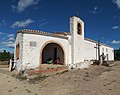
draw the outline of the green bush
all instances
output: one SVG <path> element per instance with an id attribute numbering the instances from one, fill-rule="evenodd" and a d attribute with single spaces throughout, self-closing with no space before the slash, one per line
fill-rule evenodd
<path id="1" fill-rule="evenodd" d="M 2 51 L 4 52 L 0 52 L 0 61 L 6 61 L 10 60 L 11 56 L 12 58 L 13 56 L 12 57 L 10 53 L 11 52 L 6 52 L 6 50 Z"/>

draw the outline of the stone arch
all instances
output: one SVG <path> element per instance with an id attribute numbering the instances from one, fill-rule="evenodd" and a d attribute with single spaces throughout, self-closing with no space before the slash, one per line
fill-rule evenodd
<path id="1" fill-rule="evenodd" d="M 47 41 L 42 47 L 40 51 L 40 64 L 41 64 L 45 61 L 46 61 L 48 57 L 52 57 L 53 59 L 54 60 L 55 60 L 55 56 L 54 52 L 56 48 L 58 49 L 58 53 L 55 55 L 57 55 L 56 58 L 59 57 L 60 58 L 60 62 L 64 65 L 65 63 L 65 59 L 66 59 L 65 55 L 64 48 L 59 42 L 55 41 Z M 44 56 L 45 51 L 47 53 L 48 53 L 47 49 L 48 51 L 48 47 L 51 48 L 51 51 L 49 50 L 51 54 L 45 57 Z M 46 53 L 46 55 L 47 55 L 47 54 Z M 52 54 L 53 54 L 53 55 L 52 56 Z"/>

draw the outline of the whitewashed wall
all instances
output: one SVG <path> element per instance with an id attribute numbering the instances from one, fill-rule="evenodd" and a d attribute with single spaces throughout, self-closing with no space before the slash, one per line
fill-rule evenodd
<path id="1" fill-rule="evenodd" d="M 113 59 L 114 61 L 114 49 L 108 46 L 102 45 L 101 44 L 100 50 L 100 54 L 102 54 L 102 51 L 106 57 L 108 55 L 108 60 L 112 61 Z M 106 61 L 107 59 L 107 58 L 105 59 Z"/>
<path id="2" fill-rule="evenodd" d="M 85 51 L 84 49 L 85 53 L 84 51 L 84 57 L 85 59 L 83 60 L 89 60 L 87 61 L 94 60 L 98 59 L 98 51 L 97 53 L 98 49 L 96 50 L 95 46 L 96 48 L 96 43 L 85 40 L 85 46 L 84 44 L 85 48 L 84 46 Z"/>
<path id="3" fill-rule="evenodd" d="M 85 40 L 85 51 L 84 49 L 85 53 L 84 52 L 85 56 L 85 60 L 98 60 L 99 59 L 98 54 L 98 49 L 96 50 L 95 46 L 96 48 L 96 43 L 94 42 L 89 41 Z M 101 56 L 103 52 L 106 57 L 105 61 L 106 60 L 109 60 L 110 61 L 114 60 L 114 51 L 113 53 L 114 49 L 108 46 L 101 44 L 100 49 L 100 54 Z M 107 57 L 108 54 L 108 59 Z M 98 47 L 97 46 L 97 48 L 98 48 Z"/>
<path id="4" fill-rule="evenodd" d="M 17 61 L 16 56 L 16 46 L 15 46 L 14 51 L 14 58 L 16 69 L 19 70 L 21 69 L 22 63 L 23 59 L 22 61 L 23 57 L 23 38 L 22 33 L 18 33 L 16 37 L 15 45 L 16 45 L 18 45 L 18 43 L 20 47 L 19 51 L 20 49 L 19 54 L 19 59 Z"/>
<path id="5" fill-rule="evenodd" d="M 75 64 L 80 62 L 84 62 L 84 22 L 79 18 L 74 16 L 70 18 L 70 26 L 71 40 L 71 45 L 72 59 L 72 63 Z M 80 23 L 82 27 L 82 35 L 79 35 L 77 32 L 77 24 Z"/>
<path id="6" fill-rule="evenodd" d="M 70 61 L 69 54 L 70 54 L 68 46 L 69 48 L 70 46 L 67 39 L 63 39 L 54 37 L 41 35 L 31 34 L 23 34 L 23 58 L 22 63 L 23 65 L 27 65 L 29 69 L 30 68 L 34 68 L 39 67 L 41 61 L 40 58 L 40 52 L 44 45 L 46 43 L 51 41 L 62 45 L 64 50 L 65 58 L 65 63 L 66 65 L 70 63 Z M 30 42 L 36 42 L 36 46 L 30 46 Z"/>

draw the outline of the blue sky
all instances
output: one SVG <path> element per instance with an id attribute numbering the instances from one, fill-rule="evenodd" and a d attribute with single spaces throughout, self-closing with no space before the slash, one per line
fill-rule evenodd
<path id="1" fill-rule="evenodd" d="M 50 32 L 60 31 L 64 31 L 69 32 L 69 20 L 70 16 L 74 16 L 78 14 L 79 13 L 80 18 L 84 21 L 85 25 L 85 37 L 88 38 L 92 39 L 97 41 L 99 38 L 102 43 L 112 46 L 117 50 L 120 46 L 120 0 L 0 0 L 0 51 L 4 49 L 8 51 L 13 52 L 14 43 L 17 29 L 18 30 L 25 29 L 33 29 L 45 31 Z"/>

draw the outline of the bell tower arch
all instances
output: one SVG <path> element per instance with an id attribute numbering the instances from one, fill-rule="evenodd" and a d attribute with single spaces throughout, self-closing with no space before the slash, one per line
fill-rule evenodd
<path id="1" fill-rule="evenodd" d="M 78 22 L 77 25 L 77 34 L 82 35 L 82 27 L 81 23 Z"/>

